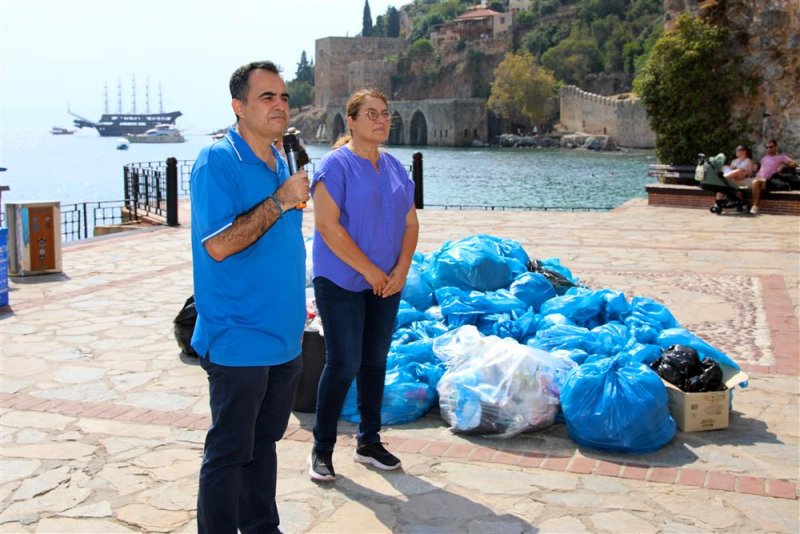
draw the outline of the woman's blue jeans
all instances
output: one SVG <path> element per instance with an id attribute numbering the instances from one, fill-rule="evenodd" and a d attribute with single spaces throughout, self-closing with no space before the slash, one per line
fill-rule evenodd
<path id="1" fill-rule="evenodd" d="M 326 350 L 326 361 L 319 381 L 315 421 L 313 431 L 316 450 L 321 451 L 333 451 L 337 436 L 337 424 L 347 392 L 355 377 L 357 381 L 357 405 L 361 417 L 357 437 L 360 446 L 380 442 L 381 410 L 386 370 L 386 359 L 390 344 L 400 300 L 400 293 L 385 298 L 375 295 L 369 290 L 354 292 L 346 290 L 323 277 L 317 277 L 313 280 L 317 307 L 323 324 Z"/>

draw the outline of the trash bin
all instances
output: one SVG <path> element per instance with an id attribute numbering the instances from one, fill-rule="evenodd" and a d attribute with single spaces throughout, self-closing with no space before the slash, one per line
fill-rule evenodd
<path id="1" fill-rule="evenodd" d="M 6 215 L 8 231 L 8 271 L 11 276 L 21 276 L 62 272 L 61 251 L 61 233 L 60 202 L 6 203 Z"/>
<path id="2" fill-rule="evenodd" d="M 302 413 L 314 413 L 316 408 L 317 392 L 319 381 L 325 361 L 325 345 L 323 336 L 317 331 L 305 330 L 303 337 L 302 350 L 303 366 L 293 403 L 293 410 Z"/>
<path id="3" fill-rule="evenodd" d="M 8 290 L 8 262 L 7 239 L 8 232 L 7 228 L 0 228 L 0 308 L 7 307 L 9 303 Z"/>

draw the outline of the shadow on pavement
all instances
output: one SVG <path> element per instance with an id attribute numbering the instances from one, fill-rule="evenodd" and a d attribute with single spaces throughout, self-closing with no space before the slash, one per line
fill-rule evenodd
<path id="1" fill-rule="evenodd" d="M 402 472 L 385 472 L 374 470 L 385 478 L 403 497 L 383 494 L 344 478 L 337 480 L 336 490 L 351 499 L 371 509 L 377 518 L 385 524 L 388 529 L 394 532 L 455 532 L 460 531 L 509 532 L 513 531 L 535 533 L 540 531 L 522 518 L 509 514 L 498 515 L 486 505 L 432 484 L 423 478 Z M 387 506 L 397 512 L 388 514 Z"/>

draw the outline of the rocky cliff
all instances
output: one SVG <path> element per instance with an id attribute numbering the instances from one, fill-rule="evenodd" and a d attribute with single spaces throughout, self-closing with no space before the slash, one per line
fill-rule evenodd
<path id="1" fill-rule="evenodd" d="M 664 5 L 668 20 L 674 20 L 681 12 L 689 12 L 729 29 L 733 35 L 735 52 L 742 58 L 742 82 L 745 88 L 745 95 L 734 104 L 734 115 L 745 119 L 752 128 L 752 140 L 755 154 L 758 158 L 765 152 L 764 145 L 765 140 L 773 137 L 777 139 L 783 152 L 796 159 L 800 159 L 800 1 L 791 0 L 665 0 Z"/>

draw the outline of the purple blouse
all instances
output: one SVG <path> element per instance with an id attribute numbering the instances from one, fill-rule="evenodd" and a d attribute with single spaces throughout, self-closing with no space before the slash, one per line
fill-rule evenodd
<path id="1" fill-rule="evenodd" d="M 377 172 L 369 160 L 356 155 L 345 145 L 326 154 L 318 165 L 311 184 L 312 196 L 317 183 L 324 182 L 327 191 L 340 210 L 340 223 L 363 253 L 376 265 L 387 274 L 394 268 L 399 257 L 408 213 L 414 204 L 414 184 L 404 166 L 394 157 L 384 152 L 380 153 Z M 348 291 L 360 291 L 372 288 L 363 276 L 345 263 L 327 246 L 319 232 L 315 230 L 312 251 L 314 277 L 323 276 Z"/>

